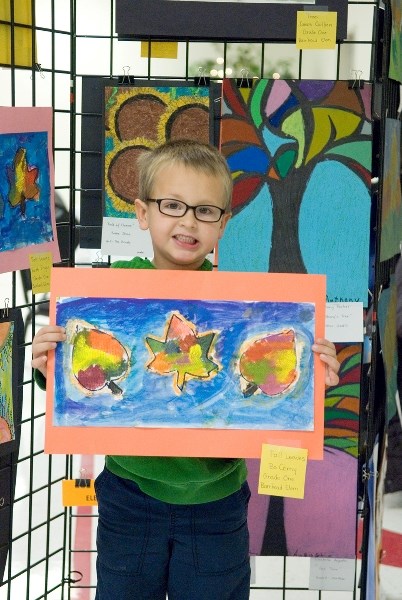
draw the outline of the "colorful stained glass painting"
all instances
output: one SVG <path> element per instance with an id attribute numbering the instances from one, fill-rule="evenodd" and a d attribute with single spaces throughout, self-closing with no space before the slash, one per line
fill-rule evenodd
<path id="1" fill-rule="evenodd" d="M 0 322 L 0 445 L 15 439 L 13 404 L 12 373 L 12 357 L 13 337 L 14 323 L 9 321 L 7 322 Z"/>
<path id="2" fill-rule="evenodd" d="M 381 219 L 380 256 L 380 260 L 383 261 L 391 258 L 400 252 L 400 244 L 402 240 L 402 198 L 400 178 L 401 142 L 401 120 L 386 118 L 385 123 L 384 158 Z"/>
<path id="3" fill-rule="evenodd" d="M 59 262 L 60 256 L 57 242 L 54 212 L 54 178 L 51 145 L 52 109 L 35 107 L 30 108 L 0 107 L 0 272 L 29 268 L 29 254 L 48 251 L 52 253 L 53 262 Z"/>
<path id="4" fill-rule="evenodd" d="M 401 0 L 390 0 L 392 21 L 391 30 L 390 53 L 389 74 L 389 78 L 393 79 L 402 83 L 402 4 Z"/>
<path id="5" fill-rule="evenodd" d="M 146 86 L 105 86 L 104 191 L 104 217 L 133 217 L 135 212 L 134 202 L 138 195 L 138 175 L 136 167 L 136 158 L 145 149 L 154 148 L 168 140 L 183 138 L 209 142 L 209 88 L 170 84 L 150 86 L 148 81 Z"/>
<path id="6" fill-rule="evenodd" d="M 109 443 L 119 444 L 112 453 L 133 453 L 140 447 L 147 453 L 164 455 L 215 456 L 233 456 L 233 442 L 240 453 L 260 453 L 260 442 L 268 434 L 286 439 L 288 435 L 299 444 L 305 438 L 313 453 L 322 454 L 323 396 L 322 364 L 314 356 L 311 347 L 323 324 L 325 297 L 324 277 L 318 276 L 283 275 L 153 271 L 134 271 L 128 275 L 125 269 L 106 270 L 100 283 L 97 270 L 63 269 L 62 278 L 55 268 L 52 273 L 51 318 L 66 329 L 68 339 L 56 348 L 48 382 L 48 425 L 52 446 L 66 440 L 69 447 L 94 450 L 94 440 L 99 453 L 111 453 Z M 113 296 L 103 294 L 106 289 L 113 291 Z M 223 442 L 234 434 L 228 446 Z M 203 434 L 210 436 L 204 445 Z"/>
<path id="7" fill-rule="evenodd" d="M 319 556 L 324 557 L 352 558 L 356 556 L 358 449 L 361 362 L 361 344 L 336 344 L 338 361 L 341 363 L 339 385 L 327 389 L 325 403 L 324 455 L 323 461 L 308 461 L 305 486 L 305 496 L 303 500 L 288 498 L 276 498 L 257 494 L 259 469 L 259 460 L 247 460 L 251 493 L 249 509 L 250 551 L 255 555 Z"/>
<path id="8" fill-rule="evenodd" d="M 347 82 L 331 81 L 260 80 L 251 88 L 237 88 L 235 80 L 223 80 L 221 134 L 221 149 L 228 162 L 234 182 L 232 209 L 233 215 L 219 244 L 218 270 L 317 273 L 327 274 L 327 301 L 362 301 L 366 306 L 369 271 L 369 260 L 371 161 L 372 135 L 370 104 L 372 87 L 367 83 L 363 89 L 349 89 Z"/>

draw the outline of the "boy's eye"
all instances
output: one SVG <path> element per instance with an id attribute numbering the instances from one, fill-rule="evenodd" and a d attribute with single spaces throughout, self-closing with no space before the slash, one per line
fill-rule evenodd
<path id="1" fill-rule="evenodd" d="M 183 210 L 183 205 L 178 201 L 171 200 L 167 200 L 162 203 L 162 207 L 163 209 L 167 209 L 171 211 L 179 211 Z"/>
<path id="2" fill-rule="evenodd" d="M 204 216 L 210 215 L 214 213 L 214 211 L 208 206 L 198 206 L 197 209 L 197 213 Z"/>

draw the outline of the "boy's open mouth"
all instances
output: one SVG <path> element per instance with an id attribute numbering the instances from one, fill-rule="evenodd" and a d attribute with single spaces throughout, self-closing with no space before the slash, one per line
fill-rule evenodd
<path id="1" fill-rule="evenodd" d="M 178 234 L 174 236 L 175 239 L 180 242 L 185 244 L 194 245 L 198 242 L 197 241 L 195 238 L 188 236 Z"/>

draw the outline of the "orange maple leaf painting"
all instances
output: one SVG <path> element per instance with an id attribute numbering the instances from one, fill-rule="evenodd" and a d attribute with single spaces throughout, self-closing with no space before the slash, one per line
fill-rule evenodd
<path id="1" fill-rule="evenodd" d="M 159 338 L 151 336 L 146 336 L 146 344 L 153 358 L 147 363 L 147 368 L 160 375 L 174 374 L 173 388 L 178 395 L 182 392 L 186 382 L 191 379 L 201 379 L 208 380 L 212 378 L 221 367 L 214 357 L 214 345 L 216 340 L 217 332 L 213 331 L 198 333 L 193 323 L 187 320 L 179 313 L 173 313 L 166 323 L 164 338 Z"/>
<path id="2" fill-rule="evenodd" d="M 39 169 L 34 166 L 29 166 L 27 161 L 25 148 L 19 148 L 16 152 L 12 167 L 8 171 L 8 176 L 10 184 L 9 201 L 12 206 L 16 207 L 19 205 L 22 215 L 25 215 L 25 206 L 27 200 L 39 200 L 40 192 L 40 188 L 36 183 L 39 173 Z"/>

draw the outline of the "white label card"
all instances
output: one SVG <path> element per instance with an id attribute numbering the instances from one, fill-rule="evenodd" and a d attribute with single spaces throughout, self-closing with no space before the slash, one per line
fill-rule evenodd
<path id="1" fill-rule="evenodd" d="M 363 302 L 330 302 L 326 304 L 325 337 L 333 342 L 363 342 Z"/>
<path id="2" fill-rule="evenodd" d="M 103 217 L 101 249 L 102 254 L 107 255 L 128 256 L 132 257 L 137 256 L 152 258 L 153 252 L 150 235 L 148 231 L 144 231 L 140 229 L 137 218 L 125 218 Z"/>
<path id="3" fill-rule="evenodd" d="M 309 589 L 316 590 L 349 591 L 354 591 L 355 573 L 355 559 L 329 558 L 318 558 L 314 557 L 310 559 L 310 570 Z"/>

